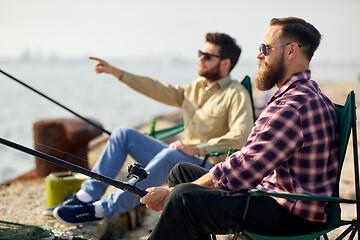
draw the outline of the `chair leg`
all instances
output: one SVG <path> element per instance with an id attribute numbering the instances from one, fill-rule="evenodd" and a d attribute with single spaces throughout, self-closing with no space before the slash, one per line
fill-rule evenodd
<path id="1" fill-rule="evenodd" d="M 235 234 L 234 232 L 234 235 L 232 239 L 232 240 L 236 240 L 238 238 L 239 234 L 237 231 Z"/>
<path id="2" fill-rule="evenodd" d="M 351 98 L 352 108 L 352 120 L 353 118 L 352 125 L 353 151 L 354 165 L 355 185 L 355 189 L 356 199 L 360 201 L 360 183 L 359 176 L 358 149 L 357 136 L 356 113 L 356 109 L 355 94 L 352 90 Z M 360 229 L 360 219 L 360 204 L 358 201 L 356 204 L 356 220 L 355 224 L 353 223 L 354 228 L 353 233 L 355 231 L 354 236 L 357 231 L 358 233 L 358 239 L 360 239 L 359 233 Z"/>
<path id="3" fill-rule="evenodd" d="M 355 225 L 353 229 L 351 232 L 349 239 L 350 240 L 354 239 L 356 232 L 358 232 L 358 228 L 357 230 Z"/>
<path id="4" fill-rule="evenodd" d="M 216 240 L 216 234 L 211 234 L 211 236 L 212 240 Z"/>
<path id="5" fill-rule="evenodd" d="M 353 232 L 353 228 L 355 227 L 352 223 L 340 236 L 335 239 L 336 240 L 340 240 L 345 238 L 343 237 L 346 237 L 352 230 Z"/>

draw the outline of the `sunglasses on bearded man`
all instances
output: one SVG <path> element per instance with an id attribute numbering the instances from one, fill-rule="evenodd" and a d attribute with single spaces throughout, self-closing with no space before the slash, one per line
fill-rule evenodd
<path id="1" fill-rule="evenodd" d="M 266 44 L 262 43 L 259 46 L 259 52 L 260 52 L 265 56 L 269 55 L 268 54 L 268 49 L 274 48 L 277 47 L 290 45 L 292 43 L 287 43 L 280 45 L 274 46 L 270 47 L 272 46 L 267 46 Z M 299 48 L 303 47 L 299 44 L 297 44 Z"/>

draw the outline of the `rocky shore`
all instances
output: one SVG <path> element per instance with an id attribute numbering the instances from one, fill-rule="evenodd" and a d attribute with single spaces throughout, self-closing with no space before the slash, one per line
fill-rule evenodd
<path id="1" fill-rule="evenodd" d="M 155 225 L 160 213 L 151 211 L 141 206 L 130 212 L 122 214 L 118 219 L 111 223 L 105 220 L 95 223 L 76 226 L 71 226 L 62 224 L 51 217 L 44 216 L 42 213 L 47 206 L 45 179 L 34 177 L 34 172 L 27 175 L 4 184 L 0 185 L 0 220 L 18 223 L 34 225 L 70 235 L 88 239 L 146 239 Z M 360 106 L 360 83 L 345 84 L 341 83 L 333 83 L 331 84 L 321 84 L 322 91 L 335 103 L 343 104 L 349 91 L 355 90 L 357 106 Z M 354 175 L 352 157 L 353 150 L 352 145 L 352 141 L 350 141 L 348 147 L 341 183 L 341 197 L 350 198 L 355 198 L 353 177 Z M 355 207 L 348 205 L 342 205 L 342 215 L 344 219 L 351 219 L 355 218 Z M 101 148 L 92 147 L 92 151 L 89 152 L 89 162 L 95 162 Z M 162 119 L 159 123 L 159 128 L 167 127 L 174 124 L 174 122 Z M 329 235 L 331 240 L 340 230 L 337 229 Z M 358 137 L 359 137 L 360 121 L 357 121 Z M 147 130 L 149 125 L 144 125 L 139 127 Z M 254 91 L 254 98 L 259 97 L 258 92 Z M 99 146 L 104 141 L 99 141 L 94 145 Z M 224 236 L 217 239 L 228 239 L 228 236 Z M 356 116 L 360 116 L 358 108 Z M 111 187 L 108 192 L 115 191 Z M 128 163 L 132 163 L 131 158 Z M 178 119 L 178 115 L 174 119 Z"/>

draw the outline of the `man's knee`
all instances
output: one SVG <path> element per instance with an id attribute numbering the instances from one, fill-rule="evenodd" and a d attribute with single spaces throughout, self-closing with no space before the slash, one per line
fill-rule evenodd
<path id="1" fill-rule="evenodd" d="M 140 133 L 135 129 L 130 127 L 125 126 L 121 126 L 119 127 L 118 127 L 112 132 L 111 137 L 115 141 L 120 139 L 125 140 L 129 138 L 131 138 Z"/>
<path id="2" fill-rule="evenodd" d="M 174 172 L 174 174 L 183 174 L 183 173 L 188 171 L 188 169 L 190 169 L 194 164 L 189 163 L 185 162 L 181 162 L 177 164 L 176 164 L 172 170 L 171 172 Z"/>
<path id="3" fill-rule="evenodd" d="M 181 162 L 177 164 L 176 164 L 172 169 L 169 174 L 168 177 L 169 186 L 172 187 L 178 184 L 182 183 L 183 182 L 179 179 L 182 179 L 183 174 L 186 170 L 190 164 L 185 162 Z"/>
<path id="4" fill-rule="evenodd" d="M 112 136 L 115 135 L 113 136 L 126 135 L 128 133 L 133 132 L 131 131 L 136 131 L 136 130 L 130 127 L 124 126 L 118 126 L 120 127 L 116 127 L 114 131 L 112 132 Z"/>
<path id="5" fill-rule="evenodd" d="M 181 183 L 185 183 L 194 181 L 201 177 L 208 172 L 208 170 L 191 163 L 182 162 L 174 166 L 168 177 L 169 186 L 171 187 Z"/>

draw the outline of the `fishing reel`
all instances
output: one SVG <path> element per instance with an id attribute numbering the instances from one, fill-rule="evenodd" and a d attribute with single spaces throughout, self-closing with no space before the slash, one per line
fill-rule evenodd
<path id="1" fill-rule="evenodd" d="M 128 172 L 127 178 L 134 177 L 138 179 L 134 184 L 134 186 L 139 182 L 147 178 L 147 177 L 150 173 L 143 168 L 139 163 L 134 163 L 133 165 L 129 165 L 127 168 Z"/>

